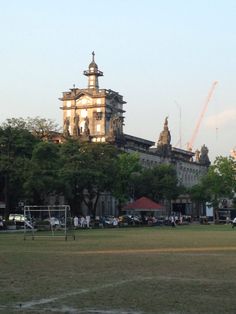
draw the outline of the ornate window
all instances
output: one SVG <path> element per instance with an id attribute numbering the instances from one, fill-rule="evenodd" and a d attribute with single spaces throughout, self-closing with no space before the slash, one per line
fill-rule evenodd
<path id="1" fill-rule="evenodd" d="M 103 113 L 101 112 L 94 111 L 93 114 L 95 120 L 102 120 L 102 117 Z"/>

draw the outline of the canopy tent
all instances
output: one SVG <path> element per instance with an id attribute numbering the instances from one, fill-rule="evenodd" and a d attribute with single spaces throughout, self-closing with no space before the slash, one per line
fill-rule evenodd
<path id="1" fill-rule="evenodd" d="M 147 211 L 145 212 L 157 211 L 162 212 L 166 210 L 165 206 L 161 204 L 157 203 L 146 197 L 142 197 L 137 200 L 131 203 L 129 203 L 122 209 L 125 211 L 131 210 L 136 211 Z"/>

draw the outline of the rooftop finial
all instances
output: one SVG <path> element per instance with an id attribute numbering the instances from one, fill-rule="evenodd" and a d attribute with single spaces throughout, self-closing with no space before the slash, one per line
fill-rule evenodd
<path id="1" fill-rule="evenodd" d="M 165 127 L 168 127 L 168 116 L 166 116 L 164 124 Z"/>
<path id="2" fill-rule="evenodd" d="M 95 54 L 93 50 L 92 55 L 92 62 L 94 62 L 94 58 Z"/>

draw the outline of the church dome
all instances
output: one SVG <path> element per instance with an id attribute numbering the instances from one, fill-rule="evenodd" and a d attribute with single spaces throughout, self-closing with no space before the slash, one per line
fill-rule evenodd
<path id="1" fill-rule="evenodd" d="M 89 64 L 89 69 L 94 68 L 94 69 L 98 69 L 98 68 L 97 64 L 93 61 Z"/>
<path id="2" fill-rule="evenodd" d="M 95 62 L 94 58 L 95 54 L 93 50 L 92 55 L 92 61 L 89 65 L 89 71 L 92 67 L 92 70 L 98 70 L 98 67 L 96 63 Z"/>

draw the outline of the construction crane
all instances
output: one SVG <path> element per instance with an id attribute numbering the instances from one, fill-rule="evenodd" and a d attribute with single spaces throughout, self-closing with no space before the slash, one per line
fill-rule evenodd
<path id="1" fill-rule="evenodd" d="M 211 88 L 208 94 L 204 104 L 203 108 L 199 117 L 196 125 L 191 138 L 189 142 L 187 144 L 187 149 L 190 151 L 192 151 L 195 140 L 199 130 L 199 128 L 205 113 L 208 105 L 212 97 L 214 91 L 218 82 L 216 81 L 215 80 L 212 84 Z"/>

